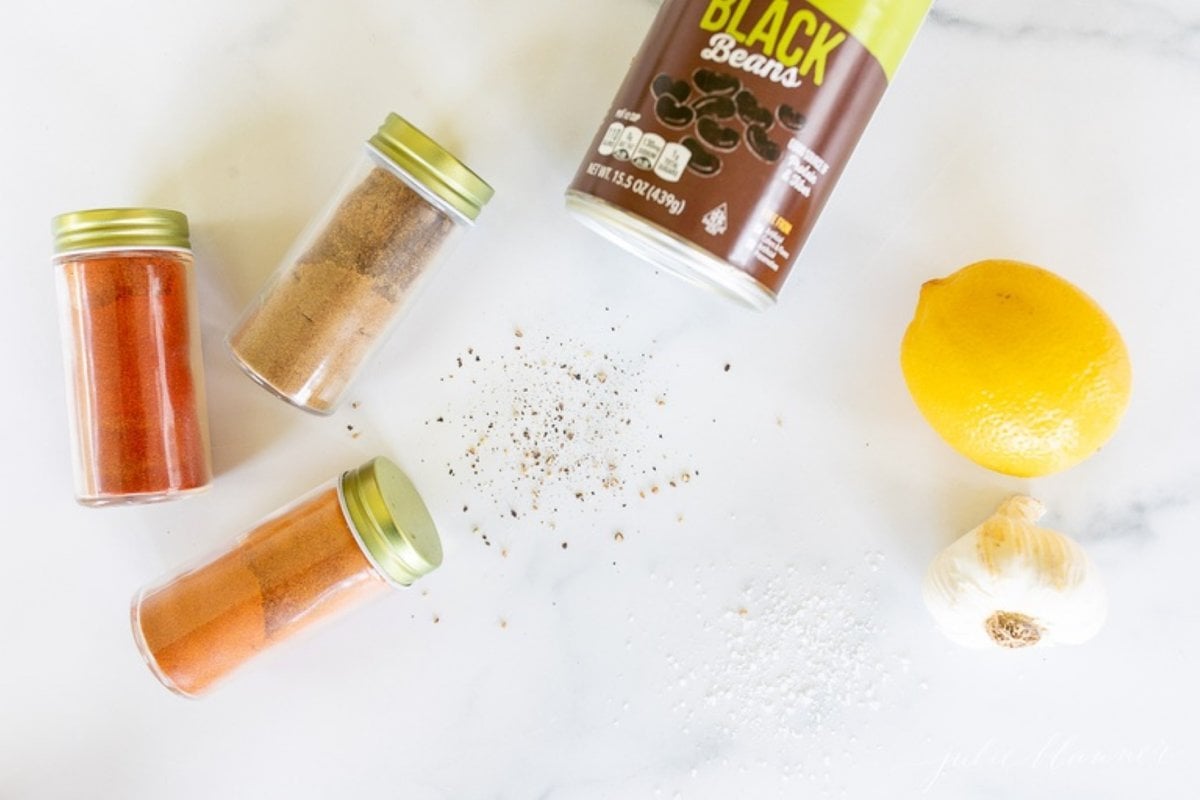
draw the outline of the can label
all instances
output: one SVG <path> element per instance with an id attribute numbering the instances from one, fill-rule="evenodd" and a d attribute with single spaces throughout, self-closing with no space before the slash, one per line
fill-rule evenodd
<path id="1" fill-rule="evenodd" d="M 927 0 L 669 0 L 661 9 L 570 189 L 614 204 L 661 227 L 750 275 L 772 293 L 778 292 L 929 5 Z"/>

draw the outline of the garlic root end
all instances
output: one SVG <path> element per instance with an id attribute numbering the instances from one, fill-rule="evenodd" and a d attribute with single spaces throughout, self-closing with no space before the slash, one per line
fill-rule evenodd
<path id="1" fill-rule="evenodd" d="M 985 621 L 985 627 L 989 636 L 998 646 L 1011 649 L 1021 648 L 1034 645 L 1040 641 L 1042 634 L 1042 630 L 1035 620 L 1023 614 L 1015 612 L 997 611 Z"/>

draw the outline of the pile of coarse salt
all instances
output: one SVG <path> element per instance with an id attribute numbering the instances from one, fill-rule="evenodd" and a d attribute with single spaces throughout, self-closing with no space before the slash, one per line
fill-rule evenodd
<path id="1" fill-rule="evenodd" d="M 827 566 L 805 571 L 789 565 L 769 572 L 744 588 L 735 606 L 702 624 L 696 639 L 704 643 L 706 659 L 668 659 L 674 677 L 675 711 L 684 717 L 686 730 L 712 733 L 729 742 L 753 740 L 760 752 L 776 754 L 766 765 L 786 776 L 829 781 L 833 760 L 847 757 L 846 744 L 853 740 L 850 716 L 880 709 L 885 687 L 892 682 L 895 670 L 907 670 L 907 662 L 881 648 L 877 598 L 866 575 L 877 570 L 881 556 L 872 552 L 862 568 L 850 568 L 835 574 Z"/>

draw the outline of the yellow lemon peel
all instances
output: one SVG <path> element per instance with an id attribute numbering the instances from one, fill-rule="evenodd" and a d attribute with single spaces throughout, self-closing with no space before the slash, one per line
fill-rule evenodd
<path id="1" fill-rule="evenodd" d="M 1042 268 L 1014 261 L 991 260 L 974 263 L 945 278 L 928 281 L 922 286 L 916 313 L 905 334 L 901 349 L 901 364 L 910 393 L 924 417 L 951 446 L 980 465 L 1012 476 L 1029 477 L 1051 474 L 1075 465 L 1097 451 L 1114 433 L 1130 399 L 1131 371 L 1127 350 L 1116 327 L 1100 307 L 1075 285 Z"/>

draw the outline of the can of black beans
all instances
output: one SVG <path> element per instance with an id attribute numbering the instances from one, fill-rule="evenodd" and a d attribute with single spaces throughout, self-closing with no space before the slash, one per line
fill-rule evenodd
<path id="1" fill-rule="evenodd" d="M 657 17 L 567 193 L 567 208 L 590 228 L 659 267 L 759 309 L 771 306 L 930 5 L 931 0 L 666 0 Z"/>

